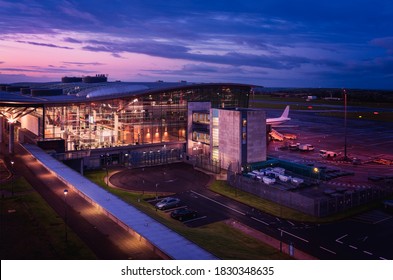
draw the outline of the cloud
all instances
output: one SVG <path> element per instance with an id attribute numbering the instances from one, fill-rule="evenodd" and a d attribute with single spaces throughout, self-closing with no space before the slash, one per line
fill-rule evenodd
<path id="1" fill-rule="evenodd" d="M 69 1 L 63 0 L 60 4 L 59 8 L 64 14 L 69 16 L 73 18 L 76 18 L 83 21 L 87 21 L 97 25 L 100 23 L 95 16 L 88 12 L 82 10 Z"/>
<path id="2" fill-rule="evenodd" d="M 370 44 L 376 46 L 381 47 L 387 50 L 387 53 L 391 55 L 393 54 L 393 37 L 386 37 L 382 38 L 376 38 L 372 40 L 371 40 Z"/>
<path id="3" fill-rule="evenodd" d="M 74 65 L 82 67 L 85 66 L 100 66 L 105 65 L 104 63 L 94 62 L 72 62 L 64 61 L 61 63 L 63 63 L 67 65 Z"/>
<path id="4" fill-rule="evenodd" d="M 23 72 L 32 73 L 70 73 L 68 72 L 77 73 L 85 73 L 87 74 L 92 73 L 96 73 L 96 71 L 90 70 L 85 69 L 83 70 L 79 68 L 73 68 L 57 67 L 52 65 L 48 65 L 48 67 L 34 66 L 30 66 L 22 68 L 14 67 L 3 67 L 5 68 L 0 67 L 0 71 L 25 73 Z"/>
<path id="5" fill-rule="evenodd" d="M 69 37 L 65 38 L 62 40 L 65 42 L 71 43 L 80 44 L 82 43 L 82 41 Z"/>
<path id="6" fill-rule="evenodd" d="M 29 41 L 23 41 L 19 40 L 15 42 L 21 43 L 33 45 L 37 46 L 41 46 L 54 48 L 67 49 L 71 50 L 74 48 L 64 46 L 60 46 L 53 44 L 41 43 Z"/>

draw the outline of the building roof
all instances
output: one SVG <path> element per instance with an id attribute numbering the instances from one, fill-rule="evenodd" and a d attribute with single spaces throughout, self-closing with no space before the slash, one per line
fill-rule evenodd
<path id="1" fill-rule="evenodd" d="M 58 83 L 27 83 L 13 84 L 12 86 L 30 87 L 32 89 L 63 89 L 63 95 L 51 96 L 33 96 L 15 92 L 0 91 L 0 106 L 27 106 L 40 106 L 44 104 L 78 103 L 110 99 L 129 96 L 147 94 L 152 94 L 164 91 L 181 90 L 185 90 L 195 88 L 220 86 L 224 87 L 226 86 L 255 87 L 251 85 L 230 83 L 194 83 L 180 82 L 176 83 L 158 82 L 118 82 L 96 83 L 91 84 L 82 82 L 72 83 Z"/>

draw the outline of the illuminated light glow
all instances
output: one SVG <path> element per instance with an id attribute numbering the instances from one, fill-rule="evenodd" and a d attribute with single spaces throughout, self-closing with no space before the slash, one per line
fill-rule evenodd
<path id="1" fill-rule="evenodd" d="M 372 114 L 376 115 L 379 115 L 379 112 L 376 111 Z"/>
<path id="2" fill-rule="evenodd" d="M 359 114 L 359 118 L 362 118 L 361 114 L 360 116 Z"/>
<path id="3" fill-rule="evenodd" d="M 7 119 L 8 123 L 13 124 L 17 122 L 17 119 L 12 117 L 11 117 Z"/>

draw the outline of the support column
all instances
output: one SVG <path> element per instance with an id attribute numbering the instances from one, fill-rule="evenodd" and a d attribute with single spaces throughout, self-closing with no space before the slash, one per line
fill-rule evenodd
<path id="1" fill-rule="evenodd" d="M 117 145 L 118 141 L 118 133 L 119 129 L 118 131 L 119 123 L 119 118 L 118 114 L 115 113 L 114 116 L 114 143 L 112 143 L 113 145 Z"/>
<path id="2" fill-rule="evenodd" d="M 3 133 L 4 125 L 3 127 L 4 118 L 0 116 L 0 143 L 4 142 L 3 141 Z"/>
<path id="3" fill-rule="evenodd" d="M 10 122 L 9 125 L 9 144 L 8 142 L 9 148 L 9 153 L 12 154 L 14 153 L 14 123 Z"/>

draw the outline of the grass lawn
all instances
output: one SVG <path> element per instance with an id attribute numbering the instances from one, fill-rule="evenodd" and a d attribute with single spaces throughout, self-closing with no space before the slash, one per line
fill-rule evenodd
<path id="1" fill-rule="evenodd" d="M 1 259 L 32 260 L 39 260 L 58 259 L 62 260 L 79 259 L 97 259 L 91 251 L 68 227 L 68 243 L 65 242 L 65 227 L 64 222 L 43 199 L 27 182 L 24 178 L 19 178 L 11 183 L 2 183 L 1 188 L 10 192 L 12 187 L 14 191 L 14 196 L 7 196 L 1 199 L 1 224 L 0 253 Z"/>
<path id="2" fill-rule="evenodd" d="M 231 227 L 224 222 L 219 222 L 196 228 L 189 228 L 180 222 L 170 218 L 169 214 L 161 211 L 156 211 L 154 207 L 143 199 L 153 198 L 155 194 L 146 194 L 134 193 L 117 189 L 107 188 L 103 178 L 107 175 L 105 171 L 90 171 L 85 173 L 85 176 L 94 182 L 150 216 L 159 222 L 163 224 L 204 248 L 218 257 L 222 259 L 277 259 L 292 259 L 287 255 L 282 253 L 268 245 L 264 244 L 258 240 L 247 235 L 236 229 Z"/>

